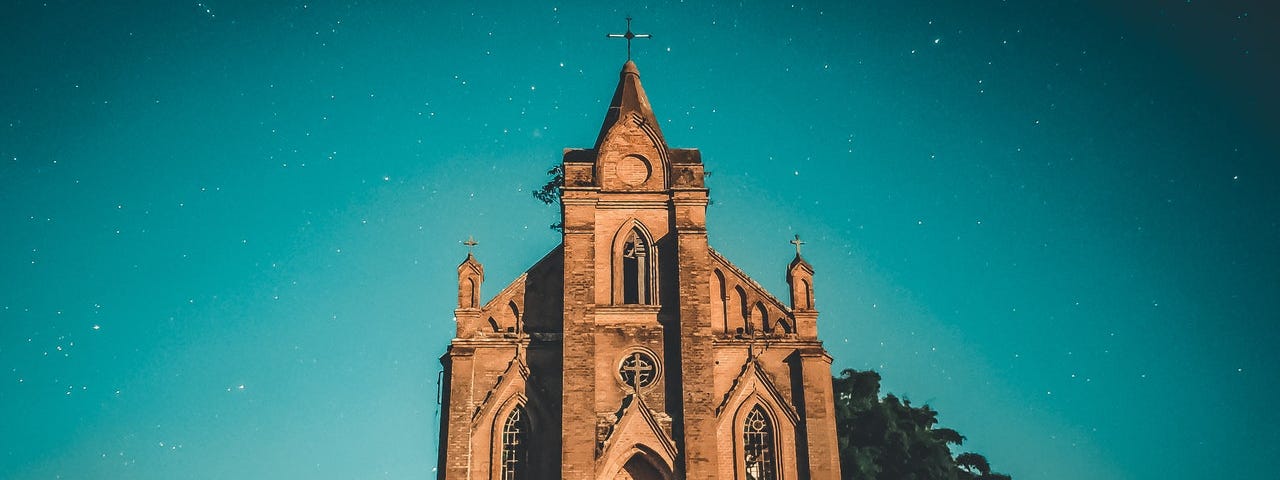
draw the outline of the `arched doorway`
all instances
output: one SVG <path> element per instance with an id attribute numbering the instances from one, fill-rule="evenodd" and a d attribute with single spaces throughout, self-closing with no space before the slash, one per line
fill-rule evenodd
<path id="1" fill-rule="evenodd" d="M 668 473 L 664 473 L 665 468 L 661 469 L 645 457 L 643 453 L 636 453 L 626 462 L 615 478 L 615 480 L 665 480 L 671 477 Z"/>

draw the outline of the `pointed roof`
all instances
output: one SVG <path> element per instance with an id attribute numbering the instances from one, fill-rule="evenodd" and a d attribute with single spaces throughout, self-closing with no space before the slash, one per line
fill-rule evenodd
<path id="1" fill-rule="evenodd" d="M 797 253 L 794 258 L 790 263 L 788 267 L 788 271 L 792 271 L 799 266 L 804 268 L 810 274 L 814 273 L 814 270 L 811 264 L 810 264 L 802 257 L 800 253 Z"/>
<path id="2" fill-rule="evenodd" d="M 472 252 L 468 252 L 466 259 L 457 267 L 458 272 L 460 273 L 469 268 L 483 276 L 483 265 L 474 257 Z"/>
<path id="3" fill-rule="evenodd" d="M 665 462 L 668 469 L 672 468 L 678 451 L 673 440 L 655 414 L 644 401 L 642 397 L 635 394 L 629 394 L 623 399 L 619 410 L 611 416 L 616 419 L 606 432 L 603 442 L 604 458 L 612 458 L 613 468 L 605 467 L 605 472 L 615 471 L 623 467 L 620 463 L 630 460 L 631 454 L 617 455 L 613 451 L 632 449 L 643 447 L 656 454 L 658 460 Z M 663 414 L 668 425 L 671 419 Z"/>
<path id="4" fill-rule="evenodd" d="M 620 121 L 632 119 L 640 123 L 649 125 L 665 147 L 665 143 L 656 118 L 641 84 L 638 69 L 633 61 L 628 60 L 624 65 L 620 73 L 620 79 L 614 94 L 594 147 L 598 150 L 610 129 Z"/>
<path id="5" fill-rule="evenodd" d="M 794 410 L 790 401 L 783 396 L 763 367 L 759 364 L 758 357 L 749 356 L 715 411 L 722 424 L 734 415 L 724 415 L 726 408 L 741 408 L 747 398 L 756 395 L 770 405 L 794 426 L 802 422 L 798 412 Z"/>
<path id="6" fill-rule="evenodd" d="M 523 395 L 527 390 L 525 386 L 530 375 L 530 370 L 520 354 L 516 353 L 483 398 L 475 407 L 472 414 L 472 425 L 475 426 L 484 413 L 499 407 L 495 402 L 500 399 L 504 404 L 514 395 Z"/>

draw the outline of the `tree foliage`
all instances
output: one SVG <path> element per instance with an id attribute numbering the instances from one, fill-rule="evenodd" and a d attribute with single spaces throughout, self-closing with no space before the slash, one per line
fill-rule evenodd
<path id="1" fill-rule="evenodd" d="M 563 165 L 557 163 L 545 173 L 550 177 L 547 182 L 539 189 L 532 192 L 532 195 L 538 200 L 549 205 L 558 202 L 561 188 L 564 183 L 564 176 Z"/>
<path id="2" fill-rule="evenodd" d="M 534 190 L 534 198 L 538 198 L 538 201 L 548 205 L 559 204 L 559 193 L 564 185 L 564 165 L 558 164 L 553 166 L 547 172 L 547 182 L 540 188 Z M 552 229 L 558 232 L 564 232 L 564 224 L 558 221 L 552 224 Z"/>
<path id="3" fill-rule="evenodd" d="M 938 414 L 927 405 L 918 407 L 889 393 L 880 399 L 880 376 L 877 372 L 846 369 L 833 379 L 840 461 L 844 480 L 1012 480 L 1008 475 L 992 472 L 986 457 L 969 451 L 952 458 L 951 445 L 960 446 L 966 439 L 954 429 L 935 427 Z M 548 181 L 531 195 L 547 205 L 559 203 L 561 191 L 565 180 L 563 166 L 558 164 L 547 170 Z M 563 232 L 563 224 L 558 222 L 550 228 Z"/>
<path id="4" fill-rule="evenodd" d="M 938 414 L 927 405 L 918 407 L 891 394 L 879 397 L 881 376 L 876 372 L 846 369 L 833 379 L 840 461 L 844 479 L 855 480 L 1009 480 L 1010 476 L 992 472 L 986 458 L 976 453 L 963 453 L 953 459 L 950 445 L 960 446 L 965 438 L 953 429 L 935 428 Z"/>
<path id="5" fill-rule="evenodd" d="M 533 191 L 532 194 L 535 198 L 545 204 L 549 205 L 559 203 L 561 190 L 564 184 L 564 172 L 562 164 L 556 164 L 546 172 L 549 177 L 550 177 L 546 183 L 537 190 Z M 550 225 L 550 228 L 557 231 L 563 231 L 563 224 L 558 222 Z"/>

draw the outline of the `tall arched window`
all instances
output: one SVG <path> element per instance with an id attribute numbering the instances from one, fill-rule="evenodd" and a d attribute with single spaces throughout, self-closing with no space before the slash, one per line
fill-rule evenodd
<path id="1" fill-rule="evenodd" d="M 798 303 L 805 309 L 812 309 L 813 307 L 811 286 L 807 280 L 801 280 L 801 302 Z"/>
<path id="2" fill-rule="evenodd" d="M 739 309 L 739 314 L 743 326 L 740 333 L 748 335 L 751 327 L 749 320 L 749 308 L 745 292 L 741 286 L 736 286 L 734 290 L 736 295 L 737 305 Z"/>
<path id="3" fill-rule="evenodd" d="M 783 334 L 790 334 L 794 333 L 791 324 L 784 318 L 780 318 L 776 323 L 776 325 L 781 328 Z"/>
<path id="4" fill-rule="evenodd" d="M 756 318 L 751 323 L 758 326 L 765 334 L 772 330 L 769 320 L 767 311 L 762 302 L 756 302 L 754 309 L 754 315 Z"/>
<path id="5" fill-rule="evenodd" d="M 722 328 L 725 333 L 731 333 L 731 329 L 729 325 L 727 313 L 727 307 L 729 298 L 726 289 L 726 283 L 724 275 L 719 269 L 713 270 L 712 299 L 713 307 L 717 310 L 714 314 L 717 319 L 722 323 Z"/>
<path id="6" fill-rule="evenodd" d="M 753 408 L 744 421 L 743 446 L 743 458 L 745 465 L 746 478 L 750 480 L 773 480 L 777 479 L 773 426 L 769 417 L 759 405 Z"/>
<path id="7" fill-rule="evenodd" d="M 502 430 L 501 480 L 522 480 L 527 477 L 528 465 L 528 447 L 529 425 L 526 412 L 522 406 L 516 406 L 507 417 Z"/>
<path id="8" fill-rule="evenodd" d="M 479 288 L 474 278 L 467 278 L 467 290 L 468 294 L 463 303 L 463 308 L 478 308 L 479 294 Z"/>
<path id="9" fill-rule="evenodd" d="M 622 245 L 621 251 L 622 289 L 622 299 L 624 304 L 654 304 L 652 281 L 651 263 L 652 247 L 645 235 L 637 229 L 632 229 Z"/>
<path id="10" fill-rule="evenodd" d="M 508 309 L 512 317 L 513 330 L 518 331 L 523 330 L 519 308 L 513 300 L 508 303 Z"/>

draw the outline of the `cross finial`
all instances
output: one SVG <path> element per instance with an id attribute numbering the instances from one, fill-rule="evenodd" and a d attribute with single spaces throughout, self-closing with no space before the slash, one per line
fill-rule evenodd
<path id="1" fill-rule="evenodd" d="M 468 247 L 468 252 L 469 256 L 472 253 L 473 247 L 479 244 L 478 242 L 474 240 L 473 236 L 469 235 L 467 240 L 462 243 Z"/>
<path id="2" fill-rule="evenodd" d="M 607 34 L 606 38 L 624 38 L 627 42 L 627 57 L 628 61 L 631 60 L 631 40 L 635 38 L 652 38 L 651 34 L 636 34 L 631 31 L 631 25 L 632 17 L 628 16 L 626 17 L 627 25 L 627 29 L 625 33 L 621 34 Z"/>
<path id="3" fill-rule="evenodd" d="M 632 376 L 633 382 L 632 380 L 633 393 L 638 393 L 640 382 L 640 376 L 643 370 L 641 367 L 641 355 L 638 351 L 632 354 L 632 360 L 635 364 L 631 369 Z"/>
<path id="4" fill-rule="evenodd" d="M 796 251 L 796 255 L 800 257 L 801 251 L 801 246 L 807 242 L 800 240 L 799 234 L 796 234 L 792 240 L 788 242 L 795 245 Z"/>

